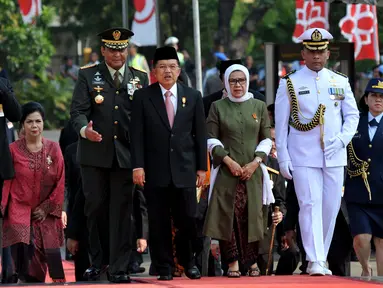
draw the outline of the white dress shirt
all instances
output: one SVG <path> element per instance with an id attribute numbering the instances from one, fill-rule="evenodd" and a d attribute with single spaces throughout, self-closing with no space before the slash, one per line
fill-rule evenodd
<path id="1" fill-rule="evenodd" d="M 370 127 L 372 126 L 368 125 L 369 129 L 368 128 L 370 141 L 372 141 L 372 139 L 373 139 L 378 127 L 376 126 Z M 370 112 L 368 112 L 368 122 L 372 121 L 375 118 L 378 123 L 380 123 L 381 119 L 383 115 L 383 113 L 382 113 L 379 115 L 375 117 L 374 118 Z"/>
<path id="2" fill-rule="evenodd" d="M 166 99 L 165 93 L 168 91 L 170 91 L 172 94 L 171 99 L 170 99 L 173 105 L 174 109 L 174 115 L 176 115 L 177 109 L 177 86 L 176 82 L 169 90 L 166 90 L 160 83 L 159 85 L 161 89 L 162 95 L 165 103 Z"/>
<path id="3" fill-rule="evenodd" d="M 118 71 L 120 72 L 119 77 L 120 83 L 122 83 L 124 79 L 125 67 L 125 65 L 123 65 Z M 107 64 L 105 63 L 108 69 L 113 80 L 114 80 L 114 76 L 117 70 L 114 69 Z M 84 138 L 86 138 L 85 133 L 86 126 L 83 126 L 80 131 L 80 135 Z"/>

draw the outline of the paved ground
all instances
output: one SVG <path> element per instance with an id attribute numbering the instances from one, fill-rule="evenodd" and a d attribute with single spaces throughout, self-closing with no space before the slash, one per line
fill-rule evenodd
<path id="1" fill-rule="evenodd" d="M 54 141 L 58 141 L 60 133 L 60 131 L 58 130 L 53 130 L 49 131 L 44 131 L 44 137 L 46 137 L 46 138 Z M 358 277 L 361 275 L 361 271 L 362 271 L 359 263 L 357 262 L 352 262 L 351 267 L 351 275 L 354 277 Z M 144 262 L 142 266 L 146 268 L 146 269 L 145 273 L 141 276 L 147 275 L 145 276 L 149 276 L 148 272 L 150 263 L 150 259 L 148 255 L 144 255 Z M 376 274 L 376 263 L 375 261 L 371 261 L 371 267 L 373 268 L 374 274 L 375 276 Z M 299 269 L 298 271 L 297 269 L 296 273 L 300 273 Z"/>

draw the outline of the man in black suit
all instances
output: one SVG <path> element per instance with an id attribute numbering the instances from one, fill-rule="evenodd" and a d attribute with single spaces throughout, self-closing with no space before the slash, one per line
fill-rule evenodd
<path id="1" fill-rule="evenodd" d="M 13 164 L 9 148 L 10 140 L 8 135 L 9 131 L 6 118 L 10 121 L 15 122 L 19 121 L 21 117 L 21 107 L 14 95 L 12 86 L 9 81 L 5 78 L 0 77 L 0 160 L 0 200 L 4 180 L 13 178 L 14 172 Z M 12 283 L 12 269 L 10 261 L 10 250 L 8 249 L 2 249 L 1 241 L 2 234 L 0 228 L 0 252 L 3 250 L 5 253 L 2 258 L 2 283 Z"/>
<path id="2" fill-rule="evenodd" d="M 185 269 L 185 275 L 192 279 L 199 279 L 201 275 L 195 263 L 192 243 L 196 240 L 196 230 L 195 221 L 197 209 L 196 186 L 202 186 L 207 168 L 207 134 L 201 93 L 176 81 L 180 73 L 179 62 L 175 48 L 169 47 L 157 48 L 154 57 L 154 72 L 158 81 L 147 88 L 136 91 L 134 95 L 132 114 L 132 145 L 133 179 L 134 183 L 145 187 L 145 194 L 148 206 L 150 237 L 149 241 L 159 276 L 159 280 L 172 280 L 173 256 L 171 226 L 171 215 L 179 234 L 181 247 L 176 247 L 179 252 L 179 262 Z"/>
<path id="3" fill-rule="evenodd" d="M 92 265 L 86 272 L 86 276 L 90 280 L 98 279 L 104 268 L 102 264 L 103 254 L 109 250 L 109 270 L 111 282 L 122 283 L 131 282 L 128 273 L 129 258 L 132 247 L 131 239 L 132 221 L 131 221 L 133 197 L 132 168 L 130 146 L 130 133 L 129 129 L 132 97 L 135 90 L 147 86 L 148 80 L 146 72 L 140 71 L 128 66 L 126 62 L 128 42 L 133 32 L 124 28 L 111 28 L 99 34 L 103 45 L 100 50 L 106 61 L 99 64 L 88 66 L 80 70 L 73 96 L 71 111 L 71 119 L 76 131 L 80 136 L 78 154 L 81 169 L 83 188 L 86 201 L 85 210 L 89 232 L 89 243 Z M 105 219 L 104 210 L 105 205 L 109 205 L 109 227 L 105 227 L 100 223 L 100 219 Z M 101 237 L 108 230 L 110 234 L 110 245 L 103 242 Z"/>
<path id="4" fill-rule="evenodd" d="M 225 89 L 223 89 L 211 94 L 204 97 L 203 100 L 205 115 L 206 119 L 208 117 L 209 111 L 212 104 L 212 103 L 225 97 L 225 93 L 226 93 Z M 231 60 L 221 61 L 219 65 L 220 77 L 221 81 L 224 82 L 223 78 L 226 70 L 232 65 L 237 64 L 242 64 L 242 61 L 239 59 L 234 59 L 236 60 Z M 261 100 L 261 101 L 265 102 L 265 96 L 257 91 L 249 90 L 253 95 L 255 99 Z"/>
<path id="5" fill-rule="evenodd" d="M 13 164 L 9 149 L 9 143 L 7 135 L 8 126 L 7 128 L 6 118 L 7 119 L 12 122 L 16 122 L 20 120 L 21 116 L 21 106 L 17 101 L 14 95 L 13 89 L 10 83 L 7 79 L 0 77 L 0 159 L 1 157 L 0 166 L 0 195 L 1 193 L 4 180 L 11 179 L 14 175 L 14 171 Z"/>

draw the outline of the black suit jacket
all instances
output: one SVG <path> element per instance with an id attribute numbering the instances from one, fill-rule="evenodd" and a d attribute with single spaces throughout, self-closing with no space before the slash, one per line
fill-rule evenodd
<path id="1" fill-rule="evenodd" d="M 223 90 L 220 90 L 216 92 L 206 96 L 203 98 L 203 102 L 205 114 L 205 118 L 207 118 L 209 113 L 210 108 L 213 102 L 222 99 L 223 94 Z M 249 90 L 254 96 L 254 98 L 262 101 L 265 102 L 265 96 L 257 91 Z"/>
<path id="2" fill-rule="evenodd" d="M 78 79 L 74 91 L 71 108 L 71 119 L 75 129 L 79 135 L 81 128 L 87 125 L 89 121 L 93 120 L 93 129 L 102 135 L 102 142 L 92 142 L 80 136 L 78 155 L 80 164 L 85 165 L 106 168 L 111 168 L 116 154 L 119 167 L 124 168 L 131 168 L 130 141 L 130 137 L 129 126 L 130 122 L 132 97 L 128 93 L 128 83 L 137 77 L 141 86 L 145 88 L 148 84 L 147 74 L 131 67 L 125 66 L 124 80 L 119 89 L 116 88 L 105 62 L 95 65 L 80 70 Z M 95 99 L 98 94 L 102 95 L 104 98 L 102 103 L 96 103 Z M 100 93 L 96 91 L 98 86 L 104 89 Z"/>
<path id="3" fill-rule="evenodd" d="M 7 135 L 8 126 L 7 128 L 6 118 L 7 119 L 12 122 L 16 122 L 20 120 L 21 116 L 21 109 L 20 105 L 16 99 L 11 85 L 9 81 L 4 78 L 0 78 L 0 103 L 2 107 L 4 113 L 4 117 L 0 117 L 0 180 L 11 179 L 14 175 L 14 171 L 13 164 L 9 149 L 9 143 Z"/>
<path id="4" fill-rule="evenodd" d="M 172 183 L 178 188 L 196 187 L 196 172 L 199 170 L 207 171 L 207 135 L 201 93 L 180 83 L 177 83 L 177 110 L 172 129 L 170 126 L 161 89 L 157 82 L 144 89 L 137 90 L 134 95 L 132 114 L 131 130 L 132 134 L 132 156 L 133 168 L 145 168 L 145 187 L 167 187 Z"/>
<path id="5" fill-rule="evenodd" d="M 348 202 L 363 204 L 372 204 L 383 205 L 383 155 L 382 151 L 383 139 L 383 121 L 380 121 L 379 125 L 371 142 L 369 135 L 368 113 L 366 113 L 361 115 L 358 126 L 357 131 L 352 140 L 352 144 L 357 158 L 361 160 L 366 161 L 369 165 L 368 170 L 368 180 L 371 191 L 371 202 L 369 199 L 369 194 L 363 179 L 362 175 L 355 177 L 350 177 L 346 171 L 345 191 L 344 198 Z M 355 167 L 349 158 L 349 169 L 353 171 L 357 170 L 360 167 Z"/>
<path id="6" fill-rule="evenodd" d="M 65 198 L 65 202 L 68 206 L 64 208 L 70 216 L 74 204 L 77 191 L 81 182 L 80 166 L 76 158 L 78 142 L 74 142 L 68 146 L 65 150 L 64 156 L 65 166 Z"/>

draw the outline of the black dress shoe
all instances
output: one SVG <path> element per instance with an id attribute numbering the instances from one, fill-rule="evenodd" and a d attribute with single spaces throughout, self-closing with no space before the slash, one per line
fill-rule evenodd
<path id="1" fill-rule="evenodd" d="M 185 274 L 188 278 L 193 279 L 199 279 L 201 278 L 201 274 L 197 267 L 195 266 L 193 266 L 193 267 L 186 270 L 185 269 Z"/>
<path id="2" fill-rule="evenodd" d="M 105 272 L 107 270 L 108 266 L 104 266 L 100 269 L 96 268 L 92 266 L 86 270 L 83 275 L 84 279 L 86 279 L 86 281 L 96 281 L 100 280 L 100 278 L 101 274 Z"/>
<path id="3" fill-rule="evenodd" d="M 140 267 L 140 264 L 138 262 L 134 262 L 130 264 L 128 270 L 130 274 L 136 274 L 143 273 L 145 272 L 145 268 L 144 267 Z"/>
<path id="4" fill-rule="evenodd" d="M 163 281 L 168 281 L 173 280 L 173 276 L 171 275 L 161 275 L 156 279 Z"/>
<path id="5" fill-rule="evenodd" d="M 117 283 L 130 283 L 131 281 L 131 280 L 128 274 L 124 273 L 120 273 L 116 274 L 110 274 L 109 279 L 110 282 Z"/>

